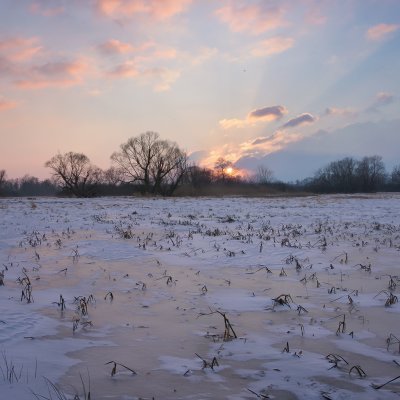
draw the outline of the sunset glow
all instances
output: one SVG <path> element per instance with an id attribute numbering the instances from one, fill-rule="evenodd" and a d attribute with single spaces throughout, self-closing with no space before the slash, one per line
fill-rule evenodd
<path id="1" fill-rule="evenodd" d="M 212 167 L 216 159 L 222 157 L 234 163 L 230 176 L 240 170 L 255 171 L 259 165 L 269 165 L 277 178 L 290 180 L 304 178 L 329 161 L 346 156 L 381 155 L 389 169 L 399 162 L 400 130 L 399 104 L 400 82 L 398 75 L 400 56 L 400 3 L 392 0 L 339 2 L 272 0 L 205 1 L 195 0 L 104 0 L 82 1 L 50 0 L 5 0 L 0 3 L 0 127 L 1 131 L 0 166 L 10 178 L 31 174 L 44 179 L 50 175 L 43 163 L 59 152 L 77 151 L 86 154 L 94 164 L 106 170 L 111 164 L 110 156 L 127 139 L 147 131 L 157 131 L 162 138 L 178 143 L 189 155 L 192 162 Z"/>

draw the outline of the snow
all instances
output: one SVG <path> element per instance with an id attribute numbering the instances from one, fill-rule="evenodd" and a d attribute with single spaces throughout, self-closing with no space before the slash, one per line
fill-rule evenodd
<path id="1" fill-rule="evenodd" d="M 41 198 L 31 199 L 0 199 L 0 272 L 4 270 L 4 286 L 0 286 L 0 398 L 32 399 L 33 393 L 50 397 L 45 378 L 60 385 L 69 398 L 84 394 L 80 376 L 91 382 L 92 398 L 144 398 L 183 399 L 211 398 L 250 399 L 261 393 L 277 398 L 320 399 L 322 392 L 334 399 L 394 399 L 400 396 L 400 382 L 394 382 L 377 391 L 370 383 L 383 383 L 398 375 L 399 344 L 385 342 L 391 333 L 400 339 L 398 319 L 400 228 L 400 196 L 396 194 L 377 194 L 366 196 L 317 196 L 293 198 L 114 198 L 80 199 Z M 334 369 L 325 356 L 337 353 L 350 363 Z M 228 319 L 237 337 L 225 342 L 223 313 Z M 111 377 L 110 359 L 137 371 L 134 376 L 122 367 Z M 20 298 L 28 277 L 34 302 Z M 220 366 L 204 368 L 196 353 L 209 362 L 216 357 Z M 359 364 L 368 375 L 363 379 L 350 368 Z M 86 311 L 77 310 L 83 296 L 87 302 Z M 21 372 L 10 378 L 7 374 L 7 366 Z M 276 303 L 283 295 L 288 295 L 286 304 Z M 60 294 L 65 301 L 65 311 L 60 306 Z M 390 294 L 394 304 L 384 306 Z M 337 330 L 344 319 L 344 333 Z M 290 351 L 282 352 L 288 343 Z"/>

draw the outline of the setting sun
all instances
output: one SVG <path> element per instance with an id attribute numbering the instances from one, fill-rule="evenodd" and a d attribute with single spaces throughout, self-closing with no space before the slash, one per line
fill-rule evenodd
<path id="1" fill-rule="evenodd" d="M 234 170 L 233 169 L 232 167 L 229 167 L 226 169 L 226 173 L 229 175 L 233 175 Z"/>

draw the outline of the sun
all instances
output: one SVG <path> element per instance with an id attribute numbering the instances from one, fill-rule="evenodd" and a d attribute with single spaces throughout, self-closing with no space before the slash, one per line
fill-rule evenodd
<path id="1" fill-rule="evenodd" d="M 232 167 L 229 167 L 226 169 L 226 173 L 229 175 L 233 175 L 234 170 L 233 169 Z"/>

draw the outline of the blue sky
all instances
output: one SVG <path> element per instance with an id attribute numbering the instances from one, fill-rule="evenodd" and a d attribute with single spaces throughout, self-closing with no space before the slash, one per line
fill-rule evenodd
<path id="1" fill-rule="evenodd" d="M 2 143 L 0 150 L 0 169 L 6 169 L 9 178 L 28 174 L 44 178 L 50 176 L 43 163 L 58 152 L 76 151 L 85 153 L 100 168 L 110 167 L 110 155 L 127 139 L 148 130 L 157 131 L 163 138 L 175 141 L 201 164 L 212 167 L 216 158 L 222 156 L 235 163 L 237 168 L 251 172 L 259 165 L 266 165 L 273 169 L 277 178 L 288 180 L 304 178 L 325 162 L 344 156 L 382 155 L 389 169 L 400 160 L 400 138 L 399 98 L 400 94 L 400 0 L 337 0 L 259 1 L 157 0 L 0 0 L 0 128 Z"/>

